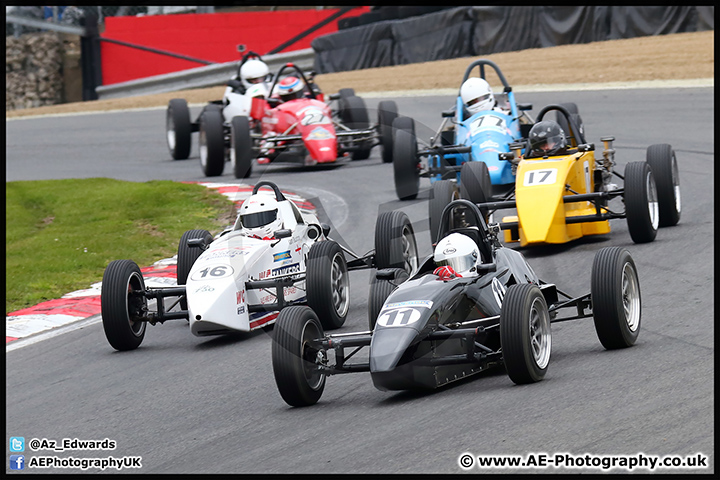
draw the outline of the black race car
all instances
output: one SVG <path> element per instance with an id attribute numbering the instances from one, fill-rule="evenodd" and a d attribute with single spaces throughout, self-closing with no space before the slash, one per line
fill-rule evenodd
<path id="1" fill-rule="evenodd" d="M 284 309 L 277 318 L 272 345 L 272 361 L 275 379 L 282 398 L 291 406 L 308 406 L 316 403 L 322 395 L 327 376 L 341 373 L 370 372 L 374 385 L 381 390 L 433 389 L 496 366 L 504 366 L 511 380 L 519 385 L 543 380 L 548 367 L 551 349 L 551 323 L 592 317 L 600 341 L 606 349 L 625 348 L 634 345 L 640 330 L 641 298 L 637 270 L 630 254 L 625 248 L 605 247 L 596 254 L 591 272 L 591 292 L 574 298 L 538 278 L 521 253 L 501 245 L 496 236 L 500 230 L 497 224 L 487 225 L 479 208 L 468 200 L 461 199 L 449 203 L 442 214 L 438 239 L 442 239 L 453 233 L 460 233 L 474 240 L 481 258 L 472 274 L 449 279 L 438 276 L 433 255 L 429 256 L 410 278 L 400 269 L 379 269 L 371 285 L 368 305 L 370 330 L 362 332 L 326 335 L 315 312 L 307 306 L 295 306 Z M 366 359 L 349 361 L 363 347 L 369 347 Z"/>

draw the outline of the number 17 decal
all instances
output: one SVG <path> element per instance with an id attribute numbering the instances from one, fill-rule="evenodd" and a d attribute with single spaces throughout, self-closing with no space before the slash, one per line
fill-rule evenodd
<path id="1" fill-rule="evenodd" d="M 557 178 L 557 169 L 553 169 L 533 170 L 526 172 L 524 176 L 523 183 L 524 186 L 547 185 L 555 183 Z"/>

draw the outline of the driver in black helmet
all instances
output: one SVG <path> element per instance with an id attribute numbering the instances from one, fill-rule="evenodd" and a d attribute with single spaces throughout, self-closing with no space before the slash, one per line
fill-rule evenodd
<path id="1" fill-rule="evenodd" d="M 565 133 L 557 122 L 545 120 L 535 124 L 531 129 L 529 133 L 530 157 L 547 157 L 566 153 L 568 146 Z"/>

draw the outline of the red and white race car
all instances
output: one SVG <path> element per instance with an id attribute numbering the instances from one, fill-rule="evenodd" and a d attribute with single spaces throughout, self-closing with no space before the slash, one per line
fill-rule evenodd
<path id="1" fill-rule="evenodd" d="M 383 162 L 392 162 L 392 122 L 397 116 L 397 106 L 394 101 L 384 101 L 379 104 L 376 124 L 370 125 L 368 112 L 363 99 L 355 95 L 353 89 L 345 88 L 326 98 L 314 82 L 292 63 L 282 66 L 274 77 L 270 98 L 253 98 L 249 116 L 238 115 L 232 118 L 230 132 L 230 146 L 226 156 L 221 149 L 211 149 L 208 143 L 206 162 L 210 170 L 222 173 L 222 166 L 226 160 L 230 160 L 235 178 L 247 178 L 251 174 L 253 158 L 260 164 L 279 162 L 289 162 L 307 165 L 343 163 L 348 156 L 354 160 L 367 159 L 373 146 L 381 145 Z M 201 135 L 205 124 L 200 121 L 201 149 L 203 140 L 209 137 Z M 333 101 L 337 102 L 333 109 Z"/>

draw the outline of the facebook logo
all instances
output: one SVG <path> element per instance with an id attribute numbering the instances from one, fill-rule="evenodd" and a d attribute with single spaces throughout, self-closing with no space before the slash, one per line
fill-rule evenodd
<path id="1" fill-rule="evenodd" d="M 10 437 L 10 451 L 13 452 L 23 452 L 25 447 L 24 448 L 25 442 L 24 437 Z"/>
<path id="2" fill-rule="evenodd" d="M 24 455 L 11 455 L 10 458 L 10 469 L 13 470 L 23 470 L 24 468 Z"/>

